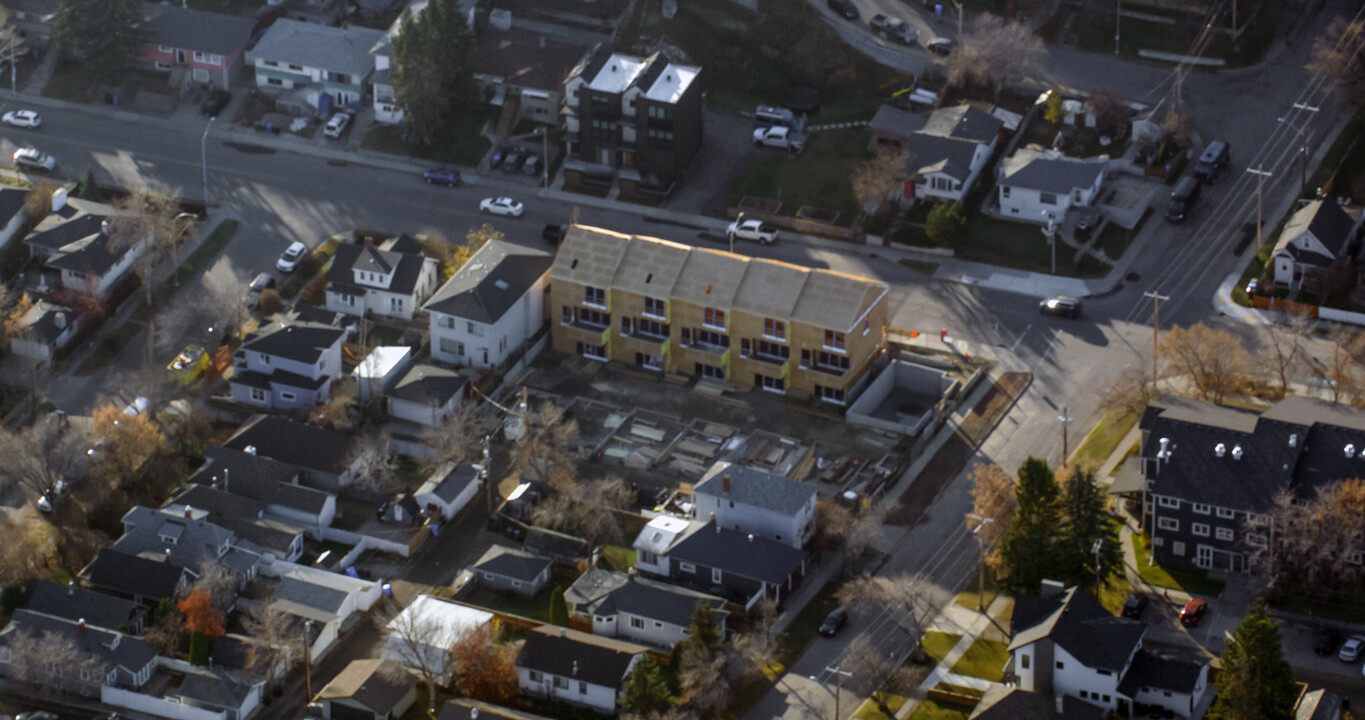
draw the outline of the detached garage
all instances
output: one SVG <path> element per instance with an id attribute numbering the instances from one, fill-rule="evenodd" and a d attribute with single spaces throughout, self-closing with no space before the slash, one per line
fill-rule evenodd
<path id="1" fill-rule="evenodd" d="M 393 720 L 403 715 L 415 702 L 418 679 L 400 663 L 383 659 L 354 660 L 316 696 L 316 701 L 323 706 L 323 717 L 327 720 Z"/>

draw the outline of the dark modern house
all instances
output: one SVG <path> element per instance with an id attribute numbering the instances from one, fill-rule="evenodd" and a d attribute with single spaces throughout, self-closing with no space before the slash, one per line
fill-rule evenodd
<path id="1" fill-rule="evenodd" d="M 568 172 L 601 176 L 613 174 L 621 181 L 623 191 L 640 187 L 666 191 L 699 151 L 703 135 L 699 67 L 687 64 L 679 51 L 666 47 L 645 58 L 613 52 L 603 44 L 590 50 L 564 80 L 564 116 L 566 124 L 567 155 L 572 164 L 565 167 Z"/>

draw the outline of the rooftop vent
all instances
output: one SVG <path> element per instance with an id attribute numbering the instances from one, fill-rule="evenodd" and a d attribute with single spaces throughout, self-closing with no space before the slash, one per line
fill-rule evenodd
<path id="1" fill-rule="evenodd" d="M 1242 459 L 1243 451 L 1239 444 L 1233 447 L 1232 452 L 1232 456 L 1234 460 L 1238 460 Z"/>
<path id="2" fill-rule="evenodd" d="M 1224 457 L 1226 447 L 1224 443 L 1217 443 L 1214 449 L 1215 455 L 1218 459 Z"/>
<path id="3" fill-rule="evenodd" d="M 1295 448 L 1297 445 L 1297 433 L 1291 433 L 1288 439 L 1288 444 L 1290 448 Z"/>
<path id="4" fill-rule="evenodd" d="M 1354 444 L 1347 444 L 1344 448 L 1345 457 L 1349 459 L 1355 456 L 1356 449 Z"/>

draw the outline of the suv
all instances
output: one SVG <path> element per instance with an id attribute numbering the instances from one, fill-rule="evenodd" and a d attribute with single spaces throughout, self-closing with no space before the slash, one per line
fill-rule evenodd
<path id="1" fill-rule="evenodd" d="M 918 36 L 917 31 L 909 27 L 908 23 L 902 19 L 891 17 L 881 14 L 877 14 L 870 20 L 869 25 L 874 33 L 906 46 L 914 45 Z"/>
<path id="2" fill-rule="evenodd" d="M 820 626 L 818 631 L 822 635 L 828 637 L 834 637 L 843 626 L 847 623 L 848 615 L 846 611 L 837 607 L 828 614 Z"/>
<path id="3" fill-rule="evenodd" d="M 1207 610 L 1207 604 L 1203 599 L 1195 598 L 1190 600 L 1184 605 L 1179 614 L 1179 620 L 1182 625 L 1192 628 L 1197 627 L 1200 621 Z"/>
<path id="4" fill-rule="evenodd" d="M 1122 611 L 1122 616 L 1134 619 L 1141 619 L 1143 613 L 1149 602 L 1147 595 L 1140 592 L 1134 591 L 1128 597 Z"/>
<path id="5" fill-rule="evenodd" d="M 1059 295 L 1040 301 L 1039 308 L 1040 314 L 1066 317 L 1074 319 L 1081 317 L 1082 307 L 1082 302 L 1078 299 L 1063 295 Z"/>
<path id="6" fill-rule="evenodd" d="M 752 136 L 755 147 L 771 147 L 789 150 L 793 152 L 800 152 L 804 147 L 805 138 L 802 134 L 785 127 L 775 126 L 774 127 L 755 129 Z"/>
<path id="7" fill-rule="evenodd" d="M 32 148 L 21 148 L 13 153 L 13 160 L 16 166 L 30 169 L 47 170 L 53 170 L 55 166 L 55 159 L 48 154 Z"/>
<path id="8" fill-rule="evenodd" d="M 1202 181 L 1211 185 L 1229 160 L 1229 147 L 1226 142 L 1216 141 L 1209 144 L 1198 159 L 1195 169 L 1195 177 Z"/>
<path id="9" fill-rule="evenodd" d="M 217 117 L 233 98 L 230 93 L 220 89 L 215 89 L 201 105 L 201 112 L 204 116 L 211 117 Z"/>
<path id="10" fill-rule="evenodd" d="M 929 40 L 926 44 L 926 49 L 932 53 L 941 57 L 946 57 L 952 54 L 957 48 L 957 42 L 951 39 L 940 37 L 936 37 Z"/>
<path id="11" fill-rule="evenodd" d="M 856 20 L 860 17 L 860 13 L 851 0 L 827 0 L 828 7 L 844 18 L 850 20 Z"/>
<path id="12" fill-rule="evenodd" d="M 1200 197 L 1201 184 L 1200 179 L 1196 177 L 1183 177 L 1176 184 L 1171 194 L 1166 214 L 1167 221 L 1178 223 L 1185 221 L 1191 213 L 1194 205 Z"/>
<path id="13" fill-rule="evenodd" d="M 333 115 L 324 128 L 324 136 L 331 138 L 339 138 L 349 123 L 350 117 L 348 114 L 339 112 Z"/>

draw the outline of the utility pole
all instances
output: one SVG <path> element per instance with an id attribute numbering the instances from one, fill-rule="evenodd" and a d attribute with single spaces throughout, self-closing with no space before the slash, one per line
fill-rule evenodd
<path id="1" fill-rule="evenodd" d="M 972 519 L 978 520 L 978 525 L 972 530 L 972 534 L 978 545 L 980 556 L 978 584 L 978 612 L 984 613 L 985 577 L 985 557 L 984 542 L 980 537 L 979 533 L 986 525 L 995 521 L 995 519 L 969 513 L 968 517 Z"/>
<path id="2" fill-rule="evenodd" d="M 1103 543 L 1102 539 L 1097 538 L 1092 545 L 1092 553 L 1095 559 L 1096 589 L 1095 588 L 1096 597 L 1098 597 L 1103 581 L 1101 577 L 1100 560 L 1099 553 L 1102 547 Z"/>
<path id="3" fill-rule="evenodd" d="M 1263 212 L 1263 205 L 1262 201 L 1263 191 L 1263 182 L 1266 177 L 1270 177 L 1272 173 L 1268 171 L 1264 171 L 1259 164 L 1256 169 L 1247 168 L 1247 172 L 1257 175 L 1257 220 L 1256 227 L 1257 233 L 1256 237 L 1257 241 L 1256 248 L 1259 253 L 1262 246 Z"/>
<path id="4" fill-rule="evenodd" d="M 1067 407 L 1063 406 L 1062 413 L 1058 418 L 1058 421 L 1061 426 L 1063 446 L 1062 447 L 1062 466 L 1065 466 L 1069 456 L 1068 447 L 1068 429 L 1073 419 L 1067 413 Z"/>
<path id="5" fill-rule="evenodd" d="M 312 620 L 305 620 L 304 645 L 305 677 L 305 688 L 307 696 L 305 704 L 305 708 L 312 702 L 311 681 L 311 655 L 310 651 L 311 635 L 311 631 L 314 624 Z"/>
<path id="6" fill-rule="evenodd" d="M 1043 230 L 1044 235 L 1047 237 L 1051 248 L 1051 274 L 1056 275 L 1056 251 L 1055 238 L 1056 232 L 1055 221 L 1049 217 L 1046 226 Z M 1042 215 L 1047 216 L 1047 212 L 1045 210 Z"/>
<path id="7" fill-rule="evenodd" d="M 1159 343 L 1159 303 L 1163 300 L 1169 300 L 1169 296 L 1163 296 L 1154 291 L 1142 293 L 1144 297 L 1151 297 L 1154 303 L 1153 326 L 1153 338 L 1154 342 L 1153 349 L 1152 372 L 1153 370 L 1152 381 L 1153 391 L 1155 391 L 1157 386 L 1157 378 Z"/>
<path id="8" fill-rule="evenodd" d="M 843 677 L 852 677 L 852 672 L 844 671 L 838 666 L 827 666 L 826 672 L 834 673 L 836 677 L 836 703 L 835 707 L 834 720 L 839 720 L 840 716 L 841 685 Z"/>
<path id="9" fill-rule="evenodd" d="M 481 442 L 482 446 L 482 455 L 481 464 L 476 466 L 478 471 L 480 480 L 484 486 L 489 515 L 491 515 L 495 509 L 493 505 L 493 494 L 492 485 L 490 481 L 490 475 L 491 457 L 489 447 L 490 439 L 490 435 L 484 435 Z"/>
<path id="10" fill-rule="evenodd" d="M 1120 52 L 1120 35 L 1121 13 L 1121 0 L 1116 0 L 1115 48 L 1114 52 L 1117 56 Z"/>

